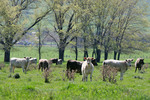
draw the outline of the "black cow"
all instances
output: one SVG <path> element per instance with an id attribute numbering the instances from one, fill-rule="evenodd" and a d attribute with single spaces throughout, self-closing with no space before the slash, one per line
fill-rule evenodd
<path id="1" fill-rule="evenodd" d="M 144 64 L 144 59 L 142 58 L 138 58 L 135 63 L 135 72 L 137 71 L 137 67 L 139 72 Z"/>
<path id="2" fill-rule="evenodd" d="M 98 65 L 96 59 L 93 58 L 91 61 L 94 66 L 97 66 Z"/>
<path id="3" fill-rule="evenodd" d="M 58 59 L 56 58 L 51 58 L 50 61 L 51 63 L 55 63 L 57 66 L 58 63 Z"/>
<path id="4" fill-rule="evenodd" d="M 68 60 L 67 63 L 67 71 L 71 71 L 72 73 L 73 70 L 77 72 L 75 73 L 80 73 L 80 75 L 82 75 L 81 70 L 82 62 L 81 61 L 73 60 Z"/>

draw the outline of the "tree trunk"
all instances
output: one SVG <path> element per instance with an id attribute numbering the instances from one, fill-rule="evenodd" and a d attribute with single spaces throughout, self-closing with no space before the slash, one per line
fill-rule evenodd
<path id="1" fill-rule="evenodd" d="M 85 36 L 84 38 L 84 57 L 88 57 L 87 45 L 86 38 Z"/>
<path id="2" fill-rule="evenodd" d="M 63 48 L 59 48 L 59 59 L 63 59 L 61 60 L 64 61 L 64 53 L 65 49 Z"/>
<path id="3" fill-rule="evenodd" d="M 94 46 L 93 48 L 92 57 L 94 57 L 94 55 L 96 59 L 96 55 L 96 54 Z"/>
<path id="4" fill-rule="evenodd" d="M 96 59 L 98 63 L 99 61 L 100 63 L 101 51 L 100 49 L 96 49 L 97 57 Z"/>
<path id="5" fill-rule="evenodd" d="M 9 62 L 10 60 L 10 49 L 6 49 L 5 51 L 4 58 L 4 62 Z"/>
<path id="6" fill-rule="evenodd" d="M 88 51 L 86 50 L 84 50 L 84 57 L 88 57 Z"/>
<path id="7" fill-rule="evenodd" d="M 116 60 L 117 56 L 117 51 L 114 51 L 114 60 Z"/>
<path id="8" fill-rule="evenodd" d="M 121 50 L 119 50 L 118 55 L 117 61 L 118 60 L 120 60 Z"/>
<path id="9" fill-rule="evenodd" d="M 77 37 L 75 38 L 76 40 L 75 51 L 76 57 L 76 61 L 78 58 L 78 53 L 77 42 Z"/>
<path id="10" fill-rule="evenodd" d="M 39 33 L 39 61 L 41 58 L 41 37 Z"/>
<path id="11" fill-rule="evenodd" d="M 108 58 L 108 50 L 105 49 L 104 56 L 104 60 L 107 60 Z"/>

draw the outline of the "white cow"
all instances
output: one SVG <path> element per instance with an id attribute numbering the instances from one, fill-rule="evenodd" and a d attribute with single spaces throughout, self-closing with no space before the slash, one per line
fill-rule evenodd
<path id="1" fill-rule="evenodd" d="M 29 59 L 29 64 L 33 64 L 37 65 L 37 58 L 33 58 Z"/>
<path id="2" fill-rule="evenodd" d="M 86 60 L 82 63 L 81 71 L 83 76 L 82 79 L 82 81 L 85 81 L 86 80 L 87 82 L 88 74 L 90 74 L 90 81 L 92 81 L 92 74 L 94 70 L 94 66 L 91 62 L 92 59 L 95 59 L 90 57 L 86 58 L 87 57 L 83 58 Z"/>
<path id="3" fill-rule="evenodd" d="M 30 57 L 26 57 L 22 58 L 11 58 L 10 61 L 10 71 L 11 73 L 13 69 L 13 74 L 14 72 L 15 67 L 18 68 L 22 68 L 23 72 L 27 73 L 26 72 L 26 70 L 28 66 Z"/>
<path id="4" fill-rule="evenodd" d="M 104 68 L 105 66 L 106 65 L 112 67 L 114 67 L 118 70 L 116 71 L 120 71 L 120 80 L 123 80 L 123 73 L 124 73 L 128 70 L 128 66 L 132 67 L 131 66 L 131 62 L 134 60 L 132 59 L 128 59 L 124 61 L 114 60 L 104 60 L 103 63 Z"/>

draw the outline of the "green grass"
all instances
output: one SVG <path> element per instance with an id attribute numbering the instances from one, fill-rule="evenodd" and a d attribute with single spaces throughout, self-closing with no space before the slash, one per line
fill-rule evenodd
<path id="1" fill-rule="evenodd" d="M 117 82 L 116 83 L 104 82 L 102 80 L 101 67 L 101 63 L 97 63 L 100 65 L 95 67 L 93 75 L 93 80 L 91 83 L 89 77 L 88 78 L 88 82 L 81 82 L 82 76 L 78 74 L 75 74 L 75 80 L 73 81 L 65 80 L 64 82 L 63 79 L 65 74 L 62 70 L 66 70 L 66 63 L 67 59 L 74 59 L 75 54 L 69 50 L 64 54 L 66 55 L 70 55 L 70 57 L 65 57 L 65 62 L 61 65 L 57 65 L 57 67 L 54 63 L 51 67 L 52 72 L 51 73 L 52 75 L 50 83 L 45 83 L 44 80 L 43 73 L 40 71 L 36 69 L 28 71 L 27 74 L 23 73 L 21 68 L 15 68 L 15 73 L 13 73 L 12 72 L 12 76 L 16 73 L 20 74 L 21 79 L 16 79 L 12 77 L 9 78 L 7 77 L 10 75 L 9 70 L 9 64 L 7 63 L 6 62 L 5 67 L 0 70 L 0 100 L 54 100 L 107 100 L 150 100 L 150 67 L 149 65 L 148 69 L 145 69 L 145 73 L 134 73 L 134 62 L 132 63 L 132 67 L 128 69 L 128 70 L 124 75 L 124 80 L 120 82 L 120 72 L 116 77 Z M 11 57 L 20 57 L 27 56 L 38 57 L 38 53 L 35 51 L 38 49 L 31 47 L 16 47 L 14 48 L 13 48 L 11 53 Z M 42 58 L 46 58 L 48 59 L 53 58 L 58 56 L 56 48 L 44 47 L 42 49 Z M 128 55 L 123 54 L 121 59 L 125 59 L 122 57 L 124 57 L 128 58 L 129 56 L 133 57 L 144 56 L 145 58 L 146 63 L 150 63 L 150 61 L 146 56 L 150 53 L 146 54 L 148 53 L 139 52 L 138 54 Z M 80 60 L 82 60 L 82 52 L 79 53 Z M 142 79 L 134 78 L 134 76 L 138 76 L 142 77 Z M 3 61 L 0 58 L 1 62 Z"/>

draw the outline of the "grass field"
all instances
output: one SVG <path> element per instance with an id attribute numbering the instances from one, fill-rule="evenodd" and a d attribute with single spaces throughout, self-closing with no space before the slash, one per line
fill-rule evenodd
<path id="1" fill-rule="evenodd" d="M 23 73 L 21 68 L 17 68 L 16 67 L 15 72 L 12 76 L 17 73 L 19 73 L 21 78 L 20 79 L 16 79 L 12 77 L 8 78 L 9 74 L 9 64 L 7 63 L 6 62 L 5 67 L 0 70 L 0 100 L 121 100 L 150 100 L 150 66 L 147 64 L 147 69 L 144 69 L 145 73 L 135 73 L 134 70 L 134 66 L 135 58 L 132 64 L 132 66 L 124 75 L 124 80 L 120 82 L 120 72 L 116 77 L 116 83 L 111 83 L 107 81 L 106 82 L 102 81 L 101 63 L 97 63 L 100 65 L 95 67 L 93 75 L 93 80 L 91 83 L 89 80 L 89 76 L 88 78 L 88 82 L 82 82 L 81 80 L 82 76 L 78 74 L 75 74 L 75 79 L 74 81 L 70 81 L 65 78 L 65 73 L 62 71 L 66 69 L 66 63 L 67 59 L 74 59 L 74 53 L 70 51 L 72 50 L 68 50 L 65 54 L 65 62 L 61 65 L 57 65 L 53 64 L 51 67 L 52 72 L 49 74 L 51 75 L 50 79 L 50 83 L 45 83 L 44 80 L 43 72 L 39 71 L 36 69 L 32 69 L 27 72 L 27 74 Z M 21 57 L 28 56 L 37 57 L 38 59 L 37 49 L 32 47 L 17 47 L 13 48 L 11 53 L 11 57 Z M 58 57 L 58 53 L 56 53 L 56 48 L 44 47 L 43 46 L 42 53 L 42 58 L 46 58 L 48 59 Z M 138 54 L 127 55 L 123 54 L 121 59 L 130 58 L 143 57 L 145 58 L 145 62 L 150 64 L 149 53 L 138 52 Z M 0 59 L 1 63 L 0 66 L 5 66 L 2 64 L 3 58 L 1 55 L 3 55 L 2 51 L 0 51 Z M 79 55 L 79 59 L 82 60 L 82 52 L 80 52 Z M 139 78 L 135 78 L 135 76 L 141 77 Z M 111 54 L 110 57 L 111 59 Z"/>

